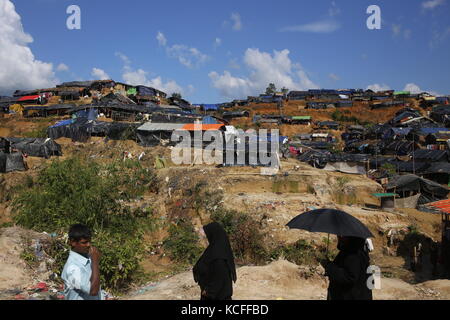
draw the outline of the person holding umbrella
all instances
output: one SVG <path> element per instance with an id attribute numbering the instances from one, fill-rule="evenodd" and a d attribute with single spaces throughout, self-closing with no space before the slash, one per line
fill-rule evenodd
<path id="1" fill-rule="evenodd" d="M 328 295 L 327 300 L 373 300 L 372 293 L 367 284 L 367 281 L 370 275 L 367 271 L 370 264 L 370 258 L 368 253 L 365 249 L 365 239 L 356 237 L 338 236 L 338 243 L 337 247 L 339 252 L 333 262 L 325 261 L 322 264 L 324 267 L 329 280 Z"/>
<path id="2" fill-rule="evenodd" d="M 209 245 L 193 268 L 194 281 L 199 284 L 201 291 L 201 300 L 232 300 L 233 290 L 232 282 L 236 282 L 237 278 L 233 254 L 227 234 L 221 225 L 215 221 L 203 227 L 204 233 L 208 239 Z"/>
<path id="3" fill-rule="evenodd" d="M 321 262 L 324 267 L 330 282 L 328 290 L 328 300 L 372 300 L 372 290 L 367 286 L 367 281 L 370 275 L 367 272 L 370 265 L 370 259 L 368 253 L 365 249 L 366 239 L 373 237 L 372 233 L 368 229 L 362 222 L 345 212 L 334 209 L 317 209 L 301 214 L 290 221 L 287 225 L 290 228 L 302 229 L 312 232 L 322 232 L 330 234 L 336 234 L 338 237 L 338 249 L 340 251 L 332 263 L 328 259 L 328 244 L 327 247 L 327 259 Z"/>

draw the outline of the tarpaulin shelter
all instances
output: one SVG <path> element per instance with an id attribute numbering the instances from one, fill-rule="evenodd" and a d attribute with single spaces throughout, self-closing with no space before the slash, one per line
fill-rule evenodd
<path id="1" fill-rule="evenodd" d="M 0 173 L 6 173 L 16 171 L 24 171 L 26 170 L 22 154 L 21 152 L 11 153 L 10 154 L 0 151 Z"/>
<path id="2" fill-rule="evenodd" d="M 446 150 L 432 150 L 420 149 L 418 150 L 413 151 L 415 152 L 410 153 L 411 158 L 413 158 L 417 161 L 432 162 L 440 162 L 444 161 L 448 162 L 449 160 L 449 152 Z"/>
<path id="3" fill-rule="evenodd" d="M 317 123 L 317 126 L 321 128 L 328 128 L 334 130 L 338 130 L 340 125 L 338 122 L 330 121 L 322 121 Z"/>
<path id="4" fill-rule="evenodd" d="M 419 199 L 418 204 L 423 204 L 440 200 L 446 199 L 450 189 L 443 187 L 439 184 L 430 180 L 422 178 L 416 175 L 408 174 L 406 175 L 396 176 L 390 179 L 388 183 L 384 188 L 389 192 L 394 192 L 398 194 L 402 197 L 408 197 L 420 193 L 421 195 Z"/>
<path id="5" fill-rule="evenodd" d="M 131 123 L 107 122 L 89 120 L 86 118 L 78 118 L 70 124 L 53 126 L 47 129 L 47 133 L 50 138 L 55 139 L 62 137 L 70 138 L 74 141 L 85 142 L 92 136 L 100 136 L 115 140 L 119 140 L 128 139 L 135 140 L 135 131 L 139 124 Z"/>
<path id="6" fill-rule="evenodd" d="M 201 110 L 206 111 L 218 111 L 219 109 L 219 105 L 215 104 L 201 104 L 200 107 Z"/>
<path id="7" fill-rule="evenodd" d="M 59 97 L 60 96 L 62 100 L 79 100 L 81 96 L 81 92 L 79 91 L 63 91 L 59 93 Z"/>
<path id="8" fill-rule="evenodd" d="M 383 134 L 382 139 L 388 140 L 393 139 L 404 139 L 413 129 L 414 128 L 406 127 L 393 127 L 389 129 Z"/>
<path id="9" fill-rule="evenodd" d="M 433 108 L 430 117 L 432 119 L 447 126 L 450 124 L 450 105 L 439 105 L 434 107 Z"/>
<path id="10" fill-rule="evenodd" d="M 52 156 L 62 156 L 61 146 L 52 139 L 48 138 L 0 138 L 0 150 L 2 146 L 2 140 L 7 140 L 12 148 L 16 149 L 29 156 L 36 157 L 40 157 L 49 158 Z"/>
<path id="11" fill-rule="evenodd" d="M 187 114 L 182 113 L 180 114 L 160 112 L 155 112 L 151 114 L 151 119 L 153 123 L 193 123 L 196 121 L 201 121 L 203 116 L 199 115 Z"/>
<path id="12" fill-rule="evenodd" d="M 340 107 L 353 107 L 353 101 L 349 100 L 344 100 L 340 101 L 339 100 L 336 104 L 335 102 L 335 106 L 339 108 Z"/>
<path id="13" fill-rule="evenodd" d="M 222 117 L 227 118 L 234 118 L 245 117 L 249 117 L 250 115 L 251 114 L 247 111 L 237 111 L 235 112 L 224 112 L 222 115 Z"/>
<path id="14" fill-rule="evenodd" d="M 177 130 L 181 130 L 185 124 L 183 123 L 156 123 L 148 122 L 137 128 L 136 133 L 140 145 L 147 147 L 159 145 L 163 140 L 170 140 L 174 131 Z"/>
<path id="15" fill-rule="evenodd" d="M 407 155 L 414 151 L 414 150 L 418 150 L 419 148 L 418 144 L 412 141 L 402 140 L 396 140 L 389 143 L 385 143 L 382 149 L 383 154 L 391 154 L 403 156 L 403 155 Z"/>
<path id="16" fill-rule="evenodd" d="M 46 117 L 50 115 L 63 115 L 70 114 L 71 110 L 72 110 L 77 107 L 76 106 L 75 104 L 55 104 L 57 105 L 45 106 L 27 106 L 23 108 L 23 115 L 26 117 Z"/>
<path id="17" fill-rule="evenodd" d="M 287 96 L 289 100 L 305 100 L 307 98 L 308 94 L 308 92 L 306 91 L 290 91 Z"/>
<path id="18" fill-rule="evenodd" d="M 125 105 L 129 104 L 134 105 L 137 104 L 132 100 L 127 97 L 124 96 L 119 93 L 110 93 L 99 100 L 98 104 L 103 106 L 114 105 Z"/>
<path id="19" fill-rule="evenodd" d="M 328 103 L 322 102 L 307 102 L 305 109 L 327 109 L 328 107 Z"/>
<path id="20" fill-rule="evenodd" d="M 62 87 L 76 87 L 85 88 L 89 87 L 97 81 L 73 81 L 71 82 L 64 82 L 56 86 L 57 88 Z"/>

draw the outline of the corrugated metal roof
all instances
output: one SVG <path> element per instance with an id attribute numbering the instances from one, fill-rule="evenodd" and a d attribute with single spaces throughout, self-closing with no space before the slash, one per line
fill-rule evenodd
<path id="1" fill-rule="evenodd" d="M 292 120 L 311 120 L 312 117 L 310 116 L 292 116 Z"/>
<path id="2" fill-rule="evenodd" d="M 176 130 L 181 129 L 183 128 L 184 124 L 174 123 L 154 123 L 148 122 L 143 125 L 136 130 L 143 131 L 172 131 Z"/>
<path id="3" fill-rule="evenodd" d="M 399 195 L 395 193 L 373 193 L 372 195 L 379 198 L 386 197 L 394 197 Z"/>

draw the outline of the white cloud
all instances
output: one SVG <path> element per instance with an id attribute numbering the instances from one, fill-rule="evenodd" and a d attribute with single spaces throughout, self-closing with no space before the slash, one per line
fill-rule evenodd
<path id="1" fill-rule="evenodd" d="M 98 68 L 93 68 L 91 72 L 91 74 L 94 78 L 96 80 L 106 80 L 111 79 L 109 75 L 103 70 Z"/>
<path id="2" fill-rule="evenodd" d="M 17 89 L 26 89 L 45 88 L 53 86 L 59 82 L 55 77 L 52 63 L 48 63 L 37 60 L 28 46 L 28 44 L 33 42 L 33 38 L 24 31 L 20 16 L 16 11 L 13 3 L 8 0 L 0 0 L 0 94 L 10 94 Z"/>
<path id="3" fill-rule="evenodd" d="M 277 88 L 285 87 L 291 90 L 300 90 L 314 88 L 319 88 L 316 84 L 310 80 L 300 64 L 292 62 L 289 57 L 290 50 L 274 51 L 273 55 L 266 52 L 260 52 L 259 49 L 249 49 L 246 50 L 244 57 L 245 66 L 251 71 L 247 77 L 236 77 L 226 70 L 221 75 L 214 71 L 210 72 L 208 75 L 212 82 L 213 87 L 217 88 L 223 97 L 232 99 L 245 97 L 251 95 L 258 95 L 264 92 L 269 83 L 274 83 Z"/>
<path id="4" fill-rule="evenodd" d="M 204 63 L 210 59 L 208 55 L 204 54 L 195 48 L 184 45 L 176 44 L 170 47 L 167 47 L 167 51 L 168 55 L 172 57 L 177 59 L 181 64 L 189 68 L 199 67 L 198 66 Z"/>
<path id="5" fill-rule="evenodd" d="M 398 36 L 400 34 L 401 30 L 401 25 L 399 25 L 393 24 L 392 27 L 393 34 L 394 36 Z"/>
<path id="6" fill-rule="evenodd" d="M 410 39 L 411 35 L 411 30 L 409 29 L 405 29 L 399 24 L 392 24 L 392 28 L 393 36 L 395 37 L 399 36 L 403 36 L 405 40 L 406 39 Z M 403 33 L 402 31 L 403 28 Z"/>
<path id="7" fill-rule="evenodd" d="M 326 20 L 322 20 L 308 24 L 291 26 L 285 27 L 280 29 L 281 32 L 301 32 L 322 33 L 331 33 L 339 29 L 340 28 L 340 24 L 336 21 L 331 19 L 324 19 Z"/>
<path id="8" fill-rule="evenodd" d="M 232 13 L 231 15 L 231 19 L 233 22 L 232 30 L 238 31 L 242 29 L 242 26 L 241 17 L 239 13 Z"/>
<path id="9" fill-rule="evenodd" d="M 366 90 L 370 90 L 369 89 L 375 92 L 390 90 L 392 89 L 387 85 L 385 84 L 372 84 L 367 87 Z"/>
<path id="10" fill-rule="evenodd" d="M 196 48 L 181 44 L 175 44 L 171 46 L 168 46 L 166 37 L 159 31 L 156 37 L 160 45 L 164 46 L 166 48 L 166 52 L 169 57 L 177 59 L 181 64 L 189 68 L 194 68 L 199 66 L 209 60 L 210 58 L 209 56 L 201 52 Z M 222 41 L 216 37 L 216 43 L 217 40 Z"/>
<path id="11" fill-rule="evenodd" d="M 60 72 L 62 72 L 69 71 L 69 67 L 65 64 L 64 63 L 60 63 L 57 68 L 56 70 Z"/>
<path id="12" fill-rule="evenodd" d="M 240 69 L 240 65 L 238 64 L 237 59 L 231 59 L 229 62 L 228 67 L 234 69 Z"/>
<path id="13" fill-rule="evenodd" d="M 335 81 L 341 80 L 340 79 L 340 77 L 333 73 L 330 73 L 329 76 L 329 78 Z"/>
<path id="14" fill-rule="evenodd" d="M 156 37 L 160 46 L 166 46 L 167 42 L 167 40 L 164 35 L 163 33 L 159 32 L 158 31 L 157 37 Z"/>
<path id="15" fill-rule="evenodd" d="M 445 29 L 441 31 L 440 29 L 434 28 L 433 27 L 432 36 L 429 42 L 429 47 L 432 49 L 434 49 L 444 42 L 447 37 L 450 36 L 450 26 Z"/>
<path id="16" fill-rule="evenodd" d="M 328 15 L 331 17 L 339 15 L 341 11 L 337 6 L 335 1 L 332 1 L 331 6 L 328 11 Z"/>
<path id="17" fill-rule="evenodd" d="M 229 28 L 231 25 L 231 28 L 235 31 L 240 31 L 242 28 L 242 24 L 241 17 L 239 13 L 232 13 L 230 17 L 231 21 L 227 20 L 225 20 L 222 24 L 222 26 L 225 28 Z"/>
<path id="18" fill-rule="evenodd" d="M 428 1 L 422 2 L 422 8 L 427 9 L 434 9 L 436 7 L 445 3 L 445 0 L 432 0 Z"/>
<path id="19" fill-rule="evenodd" d="M 127 56 L 120 52 L 116 52 L 115 55 L 121 59 L 125 65 L 126 66 L 130 65 L 131 63 L 131 61 Z"/>
<path id="20" fill-rule="evenodd" d="M 429 90 L 423 90 L 417 85 L 413 83 L 409 83 L 405 85 L 404 91 L 408 91 L 412 93 L 413 94 L 419 94 L 423 92 L 427 92 L 435 96 L 441 96 L 441 94 L 435 91 Z"/>
<path id="21" fill-rule="evenodd" d="M 406 91 L 408 91 L 414 94 L 418 94 L 423 92 L 420 88 L 420 87 L 413 83 L 408 83 L 403 90 Z"/>
<path id="22" fill-rule="evenodd" d="M 160 76 L 158 76 L 152 79 L 148 79 L 148 72 L 141 69 L 134 70 L 131 65 L 130 59 L 125 55 L 119 52 L 115 54 L 124 62 L 123 72 L 122 77 L 125 82 L 131 85 L 142 85 L 152 87 L 162 91 L 170 95 L 175 92 L 183 94 L 184 92 L 183 88 L 176 83 L 175 81 L 171 80 L 164 82 Z"/>
<path id="23" fill-rule="evenodd" d="M 215 48 L 219 47 L 220 45 L 221 47 L 222 41 L 220 38 L 215 38 L 215 40 L 213 46 Z"/>

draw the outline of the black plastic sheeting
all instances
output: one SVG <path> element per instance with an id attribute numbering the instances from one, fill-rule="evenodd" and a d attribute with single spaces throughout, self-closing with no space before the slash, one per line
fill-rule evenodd
<path id="1" fill-rule="evenodd" d="M 448 161 L 449 159 L 449 154 L 447 150 L 431 150 L 422 149 L 418 150 L 415 150 L 413 153 L 409 154 L 417 160 L 433 161 L 435 162 L 444 161 Z"/>
<path id="2" fill-rule="evenodd" d="M 157 123 L 180 123 L 184 124 L 193 123 L 197 120 L 201 120 L 203 116 L 199 115 L 198 116 L 188 115 L 182 115 L 162 113 L 153 113 L 151 116 L 152 122 Z"/>
<path id="3" fill-rule="evenodd" d="M 421 194 L 419 199 L 418 204 L 423 204 L 440 200 L 445 199 L 450 191 L 449 189 L 443 187 L 439 184 L 430 180 L 422 178 L 415 175 L 410 174 L 406 175 L 397 176 L 393 177 L 385 187 L 387 191 L 391 191 L 400 194 L 404 192 L 420 192 Z"/>
<path id="4" fill-rule="evenodd" d="M 26 170 L 22 155 L 22 153 L 20 152 L 8 154 L 0 151 L 0 173 L 6 173 L 16 171 L 24 171 Z"/>
<path id="5" fill-rule="evenodd" d="M 446 162 L 434 162 L 430 164 L 429 165 L 424 171 L 424 173 L 428 173 L 432 174 L 437 173 L 443 173 L 450 174 L 450 163 Z"/>
<path id="6" fill-rule="evenodd" d="M 99 136 L 106 137 L 113 140 L 136 140 L 136 135 L 135 131 L 140 124 L 130 123 L 106 122 L 89 120 L 86 118 L 77 118 L 75 122 L 64 126 L 52 127 L 47 129 L 48 136 L 53 139 L 57 139 L 63 137 L 70 138 L 74 141 L 85 142 L 92 136 Z"/>
<path id="7" fill-rule="evenodd" d="M 4 149 L 7 145 L 7 142 L 9 142 L 10 147 L 16 149 L 29 156 L 36 157 L 50 158 L 52 156 L 62 156 L 61 146 L 52 139 L 48 138 L 3 138 L 0 141 L 0 149 Z"/>

